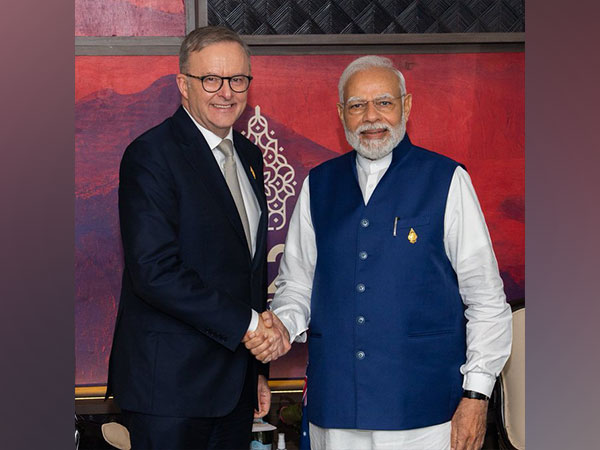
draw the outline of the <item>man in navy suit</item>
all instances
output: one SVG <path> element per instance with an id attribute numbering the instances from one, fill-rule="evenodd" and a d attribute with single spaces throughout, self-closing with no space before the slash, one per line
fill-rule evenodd
<path id="1" fill-rule="evenodd" d="M 121 295 L 109 365 L 107 396 L 112 394 L 123 411 L 124 421 L 130 432 L 133 449 L 248 449 L 253 417 L 263 417 L 270 408 L 270 391 L 267 384 L 268 366 L 259 363 L 242 344 L 251 331 L 268 337 L 279 332 L 260 316 L 266 305 L 266 235 L 268 214 L 263 184 L 263 164 L 260 149 L 231 128 L 245 108 L 251 78 L 249 49 L 236 33 L 221 27 L 204 27 L 191 32 L 182 43 L 179 60 L 180 72 L 176 77 L 182 104 L 174 115 L 134 140 L 125 151 L 120 168 L 119 211 L 125 263 Z"/>

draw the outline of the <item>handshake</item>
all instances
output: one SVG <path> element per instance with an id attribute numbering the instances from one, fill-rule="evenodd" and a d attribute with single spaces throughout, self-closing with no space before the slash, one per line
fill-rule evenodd
<path id="1" fill-rule="evenodd" d="M 255 331 L 248 331 L 242 340 L 247 349 L 261 362 L 266 363 L 273 361 L 286 354 L 291 348 L 288 331 L 278 317 L 272 311 L 264 311 L 259 317 L 259 323 Z"/>

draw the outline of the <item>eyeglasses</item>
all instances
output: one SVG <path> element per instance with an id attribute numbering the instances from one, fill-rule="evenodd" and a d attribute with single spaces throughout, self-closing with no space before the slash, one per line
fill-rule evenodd
<path id="1" fill-rule="evenodd" d="M 240 75 L 236 75 L 229 77 L 224 77 L 213 75 L 198 76 L 185 73 L 183 75 L 200 80 L 205 91 L 209 93 L 214 93 L 220 90 L 223 85 L 223 81 L 227 80 L 232 91 L 238 93 L 242 93 L 248 90 L 250 83 L 253 78 L 252 76 Z"/>
<path id="2" fill-rule="evenodd" d="M 395 109 L 396 103 L 393 101 L 405 97 L 402 95 L 398 97 L 388 97 L 378 98 L 371 100 L 358 100 L 349 102 L 344 104 L 349 113 L 354 115 L 363 114 L 367 109 L 368 103 L 372 103 L 377 110 L 381 112 L 390 112 Z"/>

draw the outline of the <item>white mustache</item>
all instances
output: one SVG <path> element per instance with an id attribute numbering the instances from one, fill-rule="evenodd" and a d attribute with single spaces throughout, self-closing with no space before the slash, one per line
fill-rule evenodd
<path id="1" fill-rule="evenodd" d="M 361 125 L 356 129 L 355 134 L 363 133 L 361 132 L 371 130 L 377 129 L 381 129 L 386 131 L 390 130 L 389 126 L 383 123 L 376 123 L 368 124 L 369 123 Z"/>

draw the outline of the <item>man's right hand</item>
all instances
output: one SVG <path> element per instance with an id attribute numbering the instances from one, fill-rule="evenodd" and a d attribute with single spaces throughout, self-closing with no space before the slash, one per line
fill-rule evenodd
<path id="1" fill-rule="evenodd" d="M 276 315 L 270 311 L 265 311 L 259 317 L 259 323 L 257 329 L 253 332 L 248 332 L 242 341 L 245 345 L 258 360 L 264 363 L 272 361 L 286 354 L 290 349 L 289 334 L 286 328 Z"/>

